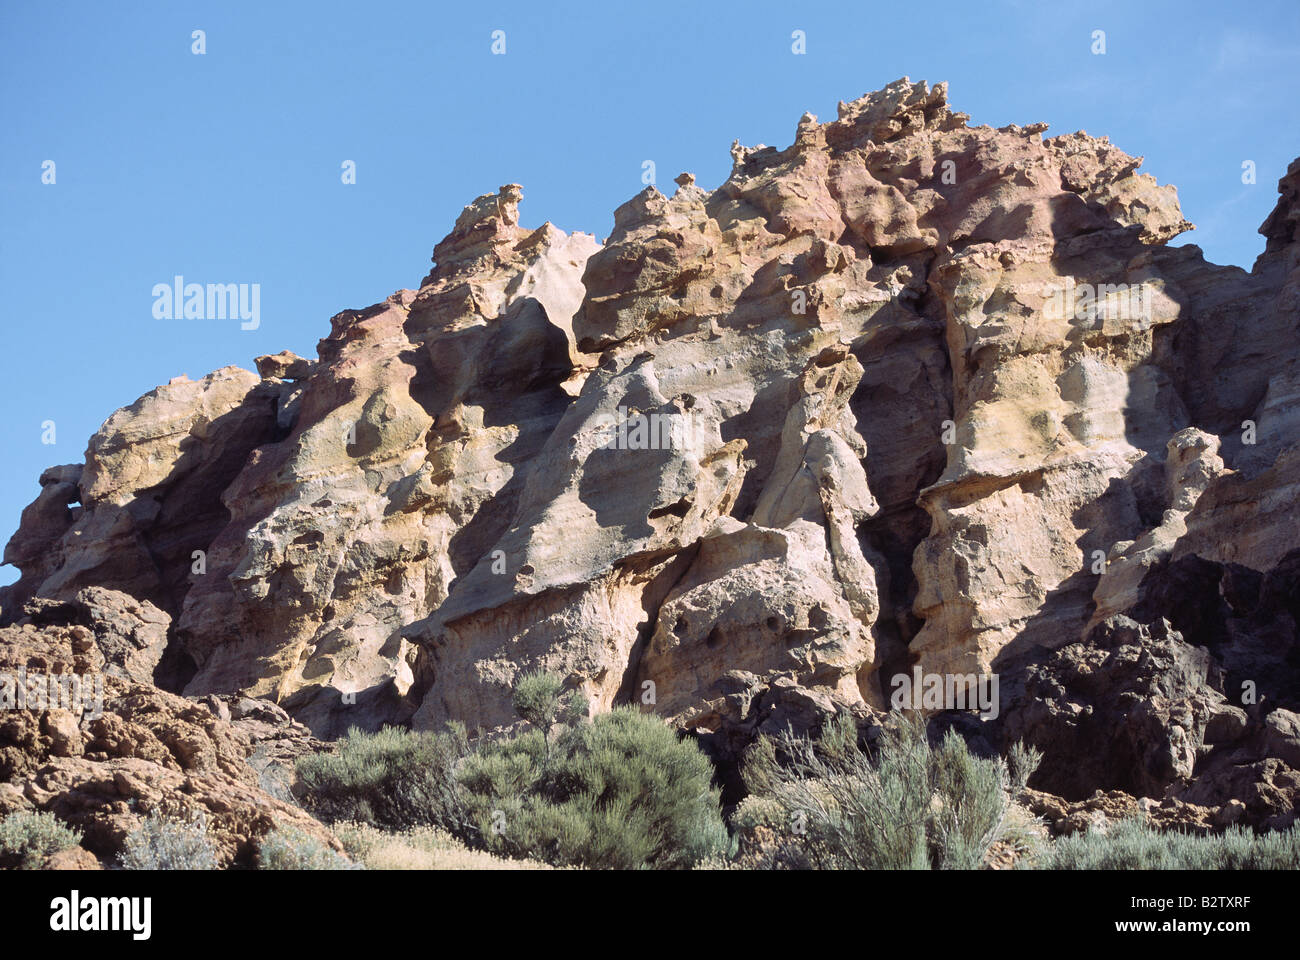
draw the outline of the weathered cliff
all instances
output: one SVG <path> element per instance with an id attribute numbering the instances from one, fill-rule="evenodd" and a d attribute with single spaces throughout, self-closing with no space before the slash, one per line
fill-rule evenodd
<path id="1" fill-rule="evenodd" d="M 1168 247 L 1186 229 L 1174 189 L 1138 172 L 1141 160 L 1083 132 L 1044 139 L 1045 124 L 991 129 L 949 109 L 945 87 L 902 81 L 841 107 L 830 123 L 805 114 L 788 149 L 733 146 L 731 176 L 710 192 L 683 173 L 670 197 L 651 186 L 619 208 L 608 239 L 519 226 L 520 187 L 510 184 L 466 207 L 419 288 L 335 317 L 314 361 L 285 354 L 257 359 L 260 377 L 234 368 L 159 388 L 106 421 L 81 464 L 51 468 L 4 556 L 24 574 L 0 599 L 11 620 L 33 596 L 68 601 L 86 586 L 122 591 L 174 617 L 156 680 L 187 695 L 240 693 L 274 699 L 323 737 L 389 722 L 497 727 L 511 722 L 508 688 L 520 671 L 546 666 L 583 689 L 596 710 L 634 701 L 709 739 L 726 756 L 762 727 L 813 723 L 827 710 L 886 710 L 894 674 L 999 674 L 1000 714 L 979 729 L 992 744 L 1025 736 L 1049 753 L 1037 783 L 1069 796 L 1111 786 L 1157 796 L 1215 773 L 1214 803 L 1280 782 L 1253 816 L 1279 816 L 1300 789 L 1300 730 L 1280 721 L 1300 707 L 1297 589 L 1300 462 L 1300 162 L 1290 167 L 1253 271 L 1207 264 L 1195 246 Z M 1272 764 L 1267 778 L 1241 775 L 1242 763 Z"/>

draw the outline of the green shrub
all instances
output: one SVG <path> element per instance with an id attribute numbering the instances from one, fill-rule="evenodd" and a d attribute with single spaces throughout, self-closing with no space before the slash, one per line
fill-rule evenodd
<path id="1" fill-rule="evenodd" d="M 979 759 L 970 753 L 964 741 L 955 731 L 949 730 L 938 747 L 931 750 L 931 764 L 934 807 L 928 830 L 932 854 L 937 854 L 934 864 L 940 868 L 973 869 L 979 866 L 990 844 L 996 839 L 1008 805 L 1009 771 L 1003 762 Z"/>
<path id="2" fill-rule="evenodd" d="M 908 715 L 882 733 L 873 760 L 857 747 L 855 722 L 847 714 L 828 723 L 819 740 L 796 737 L 789 733 L 757 741 L 747 757 L 743 775 L 751 793 L 777 805 L 779 817 L 766 804 L 764 818 L 777 833 L 767 865 L 803 868 L 858 869 L 969 869 L 977 867 L 1000 829 L 1008 804 L 1008 774 L 1004 762 L 973 757 L 960 737 L 951 729 L 936 748 L 928 743 L 923 720 Z"/>
<path id="3" fill-rule="evenodd" d="M 354 821 L 396 829 L 419 824 L 435 824 L 460 833 L 465 827 L 453 767 L 469 750 L 463 726 L 454 726 L 446 733 L 415 732 L 389 727 L 368 735 L 354 728 L 339 742 L 335 753 L 310 755 L 299 760 L 297 766 L 305 807 L 325 821 Z"/>
<path id="4" fill-rule="evenodd" d="M 1023 740 L 1012 745 L 1006 757 L 1010 792 L 1015 795 L 1025 788 L 1030 778 L 1041 762 L 1043 754 L 1037 748 L 1025 745 Z"/>
<path id="5" fill-rule="evenodd" d="M 339 744 L 337 752 L 306 757 L 297 764 L 304 806 L 324 820 L 353 822 L 400 832 L 422 825 L 437 826 L 461 842 L 499 856 L 536 859 L 549 864 L 619 868 L 682 867 L 729 849 L 717 791 L 711 787 L 713 766 L 692 742 L 682 742 L 662 720 L 625 708 L 586 722 L 587 702 L 577 691 L 565 695 L 561 678 L 535 672 L 519 679 L 512 702 L 533 729 L 470 749 L 463 726 L 440 735 L 389 728 L 368 736 L 353 729 Z"/>
<path id="6" fill-rule="evenodd" d="M 550 735 L 553 726 L 562 719 L 573 725 L 584 719 L 588 707 L 587 702 L 580 692 L 574 691 L 568 697 L 564 696 L 564 681 L 559 675 L 537 671 L 520 676 L 513 690 L 512 705 L 519 716 L 541 732 L 545 749 L 545 757 L 549 762 L 550 750 Z"/>
<path id="7" fill-rule="evenodd" d="M 63 850 L 77 846 L 81 839 L 81 832 L 66 825 L 53 814 L 44 812 L 20 811 L 0 819 L 0 868 L 33 870 L 40 868 L 48 857 Z"/>
<path id="8" fill-rule="evenodd" d="M 1160 832 L 1141 819 L 1129 819 L 1112 824 L 1106 831 L 1088 830 L 1057 839 L 1038 864 L 1041 869 L 1076 870 L 1162 869 L 1183 870 L 1294 870 L 1300 867 L 1300 829 L 1295 828 L 1256 835 L 1250 830 L 1234 826 L 1221 835 L 1200 836 L 1174 831 Z"/>
<path id="9" fill-rule="evenodd" d="M 761 828 L 777 831 L 786 828 L 789 824 L 784 808 L 773 798 L 751 794 L 742 800 L 735 809 L 732 816 L 732 824 L 740 833 L 751 833 Z"/>
<path id="10" fill-rule="evenodd" d="M 544 731 L 555 723 L 560 709 L 563 690 L 563 679 L 555 675 L 539 671 L 523 675 L 518 681 L 513 691 L 512 704 L 517 714 L 523 719 Z"/>
<path id="11" fill-rule="evenodd" d="M 259 846 L 259 868 L 271 870 L 339 870 L 362 869 L 361 865 L 352 862 L 303 830 L 292 826 L 280 826 L 263 838 Z"/>
<path id="12" fill-rule="evenodd" d="M 663 721 L 632 708 L 620 708 L 578 726 L 565 729 L 551 746 L 539 730 L 487 745 L 465 760 L 458 774 L 468 808 L 484 847 L 496 855 L 536 858 L 557 865 L 579 865 L 596 868 L 682 868 L 728 850 L 728 836 L 720 815 L 719 793 L 711 787 L 712 765 L 693 742 L 683 741 Z"/>
<path id="13" fill-rule="evenodd" d="M 151 814 L 127 837 L 119 861 L 124 869 L 159 870 L 213 870 L 218 868 L 215 848 L 207 835 L 206 820 L 201 814 L 189 820 L 167 818 L 155 812 Z"/>

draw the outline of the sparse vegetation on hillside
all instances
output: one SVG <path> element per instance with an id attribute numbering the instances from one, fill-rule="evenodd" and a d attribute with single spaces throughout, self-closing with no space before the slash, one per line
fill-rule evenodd
<path id="1" fill-rule="evenodd" d="M 586 720 L 587 703 L 575 693 L 564 693 L 561 679 L 541 672 L 523 676 L 513 695 L 517 711 L 533 728 L 511 737 L 470 746 L 461 728 L 440 735 L 387 729 L 373 735 L 353 731 L 339 743 L 338 753 L 307 757 L 298 764 L 306 806 L 328 821 L 355 821 L 394 832 L 418 826 L 436 826 L 470 846 L 501 857 L 532 859 L 560 866 L 681 868 L 728 851 L 729 837 L 721 816 L 719 792 L 711 786 L 713 766 L 693 742 L 683 740 L 661 720 L 626 707 Z"/>
<path id="2" fill-rule="evenodd" d="M 81 838 L 80 831 L 70 828 L 52 813 L 33 811 L 19 811 L 0 819 L 0 869 L 38 869 L 50 855 L 79 845 Z"/>
<path id="3" fill-rule="evenodd" d="M 787 734 L 758 741 L 747 756 L 744 773 L 751 796 L 738 810 L 737 827 L 754 834 L 761 828 L 759 865 L 798 868 L 865 869 L 971 869 L 979 866 L 1000 830 L 1009 802 L 1008 789 L 1020 786 L 1037 759 L 1030 751 L 1017 751 L 1015 782 L 1003 760 L 976 758 L 956 732 L 950 731 L 936 747 L 928 742 L 922 720 L 908 715 L 882 732 L 871 757 L 858 746 L 856 726 L 849 715 L 839 715 L 816 740 Z"/>
<path id="4" fill-rule="evenodd" d="M 370 735 L 354 729 L 338 742 L 337 752 L 307 756 L 297 763 L 305 808 L 325 821 L 356 821 L 394 830 L 427 823 L 464 833 L 464 820 L 454 766 L 470 750 L 464 728 L 454 725 L 445 733 L 416 732 L 390 727 Z"/>
<path id="5" fill-rule="evenodd" d="M 126 869 L 155 870 L 212 870 L 218 868 L 216 851 L 207 834 L 205 817 L 199 816 L 190 819 L 168 818 L 156 812 L 141 822 L 140 826 L 127 837 L 120 858 L 121 866 Z"/>
<path id="6" fill-rule="evenodd" d="M 1300 829 L 1294 826 L 1287 830 L 1256 834 L 1250 830 L 1234 826 L 1221 835 L 1200 836 L 1173 831 L 1158 831 L 1139 818 L 1112 823 L 1105 831 L 1091 829 L 1060 838 L 1053 842 L 1036 865 L 1041 870 L 1293 870 L 1300 866 Z"/>
<path id="7" fill-rule="evenodd" d="M 682 868 L 727 849 L 728 835 L 720 813 L 719 792 L 711 786 L 713 766 L 693 742 L 683 741 L 663 721 L 630 708 L 620 708 L 573 727 L 566 727 L 550 748 L 537 729 L 512 739 L 490 744 L 466 759 L 459 776 L 485 848 L 496 854 L 537 858 L 553 864 L 627 869 L 641 867 Z"/>
<path id="8" fill-rule="evenodd" d="M 556 866 L 607 868 L 975 869 L 984 866 L 1041 869 L 1293 869 L 1300 864 L 1300 830 L 1259 835 L 1236 827 L 1216 837 L 1190 836 L 1132 820 L 1050 841 L 1045 826 L 1011 802 L 1041 759 L 1037 751 L 1015 744 L 1005 759 L 976 757 L 953 730 L 931 744 L 922 719 L 906 714 L 886 727 L 867 749 L 859 743 L 857 726 L 846 713 L 830 721 L 816 739 L 784 735 L 755 742 L 742 768 L 749 794 L 731 816 L 736 840 L 728 837 L 709 758 L 658 718 L 626 707 L 586 720 L 586 704 L 546 673 L 522 677 L 513 701 L 531 729 L 499 739 L 470 742 L 460 727 L 439 734 L 387 729 L 371 735 L 352 730 L 334 754 L 312 755 L 298 762 L 307 807 L 331 823 L 355 865 L 318 842 L 274 834 L 262 843 L 261 865 L 285 870 L 365 866 L 371 869 L 532 869 Z"/>

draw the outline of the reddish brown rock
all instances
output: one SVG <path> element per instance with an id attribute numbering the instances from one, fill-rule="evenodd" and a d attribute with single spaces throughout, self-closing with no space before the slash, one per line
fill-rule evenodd
<path id="1" fill-rule="evenodd" d="M 182 817 L 203 813 L 221 865 L 254 863 L 259 840 L 281 823 L 298 827 L 340 850 L 337 842 L 326 829 L 295 806 L 260 789 L 258 772 L 249 764 L 264 739 L 246 725 L 219 718 L 209 706 L 186 700 L 120 674 L 107 672 L 105 653 L 85 626 L 23 624 L 0 629 L 0 677 L 26 678 L 26 703 L 10 703 L 0 717 L 0 815 L 26 809 L 46 810 L 83 833 L 82 846 L 97 858 L 112 859 L 120 852 L 125 838 L 152 812 Z M 45 692 L 41 701 L 30 695 L 38 681 Z M 50 688 L 49 677 L 58 678 L 59 687 Z"/>
<path id="2" fill-rule="evenodd" d="M 78 846 L 55 853 L 46 859 L 42 869 L 47 870 L 71 871 L 102 870 L 103 866 L 95 855 L 84 848 Z"/>

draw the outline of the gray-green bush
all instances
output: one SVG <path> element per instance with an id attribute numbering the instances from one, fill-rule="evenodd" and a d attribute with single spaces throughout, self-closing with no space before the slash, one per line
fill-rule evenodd
<path id="1" fill-rule="evenodd" d="M 470 746 L 462 726 L 440 735 L 387 728 L 373 735 L 350 730 L 334 754 L 315 755 L 298 762 L 304 806 L 330 822 L 353 821 L 398 831 L 425 824 L 440 827 L 465 843 L 500 856 L 534 859 L 557 865 L 621 868 L 679 868 L 728 851 L 729 838 L 721 817 L 719 792 L 711 786 L 713 766 L 693 742 L 681 740 L 663 721 L 627 707 L 586 721 L 587 701 L 574 692 L 564 693 L 562 679 L 539 672 L 521 677 L 512 702 L 532 728 L 521 734 Z"/>
<path id="2" fill-rule="evenodd" d="M 80 831 L 69 827 L 51 813 L 31 811 L 19 811 L 0 819 L 0 869 L 39 869 L 48 857 L 65 849 L 77 846 L 81 839 Z"/>
<path id="3" fill-rule="evenodd" d="M 847 714 L 830 721 L 818 740 L 785 734 L 757 741 L 746 758 L 744 777 L 751 794 L 765 801 L 764 819 L 774 827 L 771 865 L 799 868 L 860 869 L 969 869 L 977 867 L 1001 827 L 1009 800 L 1007 792 L 1012 780 L 1002 760 L 976 758 L 957 734 L 950 730 L 937 747 L 929 744 L 922 719 L 906 715 L 881 733 L 872 759 L 858 747 L 855 722 Z M 1037 761 L 1028 751 L 1017 756 L 1022 766 Z"/>
<path id="4" fill-rule="evenodd" d="M 1072 870 L 1137 870 L 1160 869 L 1183 870 L 1294 870 L 1300 867 L 1300 828 L 1256 834 L 1249 830 L 1233 826 L 1221 835 L 1195 835 L 1172 831 L 1158 831 L 1139 818 L 1113 823 L 1105 832 L 1089 830 L 1056 839 L 1036 866 L 1041 869 Z"/>
<path id="5" fill-rule="evenodd" d="M 538 859 L 557 865 L 579 865 L 595 868 L 684 868 L 727 851 L 729 840 L 720 812 L 720 793 L 711 786 L 713 766 L 693 742 L 681 740 L 664 721 L 631 708 L 620 708 L 564 730 L 549 746 L 539 730 L 486 745 L 465 760 L 458 774 L 467 806 L 483 845 L 494 854 Z"/>
<path id="6" fill-rule="evenodd" d="M 264 838 L 259 845 L 258 867 L 262 869 L 275 870 L 346 870 L 363 868 L 332 849 L 316 838 L 296 827 L 288 826 L 279 826 Z"/>
<path id="7" fill-rule="evenodd" d="M 338 743 L 335 753 L 313 755 L 300 759 L 297 766 L 304 806 L 324 821 L 357 821 L 395 830 L 419 824 L 437 825 L 461 834 L 466 827 L 453 766 L 469 751 L 464 726 L 454 725 L 445 733 L 416 732 L 390 727 L 370 735 L 353 728 Z"/>
<path id="8" fill-rule="evenodd" d="M 520 676 L 513 690 L 512 705 L 518 716 L 533 726 L 542 734 L 547 759 L 549 760 L 551 728 L 561 719 L 570 724 L 580 723 L 589 708 L 585 697 L 575 691 L 565 696 L 563 678 L 540 670 Z"/>
<path id="9" fill-rule="evenodd" d="M 158 870 L 213 870 L 218 868 L 216 850 L 207 835 L 206 818 L 199 814 L 191 819 L 169 818 L 156 812 L 149 815 L 126 839 L 119 861 L 123 869 Z"/>

